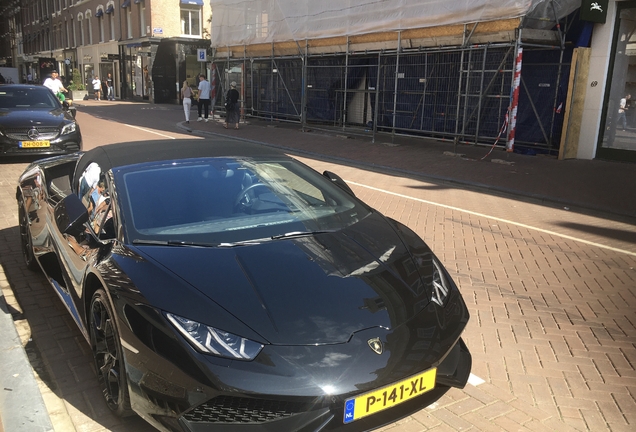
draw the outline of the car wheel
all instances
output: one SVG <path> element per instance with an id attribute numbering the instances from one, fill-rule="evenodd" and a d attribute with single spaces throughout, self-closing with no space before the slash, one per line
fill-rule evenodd
<path id="1" fill-rule="evenodd" d="M 29 270 L 36 271 L 38 266 L 33 252 L 32 239 L 30 229 L 30 220 L 24 205 L 24 199 L 20 196 L 18 203 L 19 226 L 20 232 L 20 240 L 23 257 L 26 265 Z"/>
<path id="2" fill-rule="evenodd" d="M 119 336 L 114 320 L 114 315 L 107 296 L 103 289 L 98 289 L 92 297 L 90 308 L 89 325 L 91 346 L 97 369 L 98 378 L 108 407 L 116 414 L 122 417 L 133 414 L 130 404 L 125 368 Z"/>

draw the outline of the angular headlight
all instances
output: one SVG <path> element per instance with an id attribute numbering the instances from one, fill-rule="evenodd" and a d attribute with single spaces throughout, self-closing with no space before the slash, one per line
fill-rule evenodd
<path id="1" fill-rule="evenodd" d="M 447 303 L 450 291 L 450 284 L 445 275 L 445 273 L 442 269 L 442 265 L 435 259 L 433 259 L 434 269 L 432 281 L 432 288 L 431 301 L 432 301 L 442 307 L 444 307 Z"/>
<path id="2" fill-rule="evenodd" d="M 64 135 L 75 132 L 76 130 L 76 125 L 75 121 L 64 126 L 62 129 L 61 135 Z"/>
<path id="3" fill-rule="evenodd" d="M 170 321 L 189 342 L 200 351 L 207 354 L 211 354 L 232 359 L 252 360 L 256 357 L 263 347 L 263 345 L 245 338 L 175 315 L 170 313 L 165 314 Z"/>

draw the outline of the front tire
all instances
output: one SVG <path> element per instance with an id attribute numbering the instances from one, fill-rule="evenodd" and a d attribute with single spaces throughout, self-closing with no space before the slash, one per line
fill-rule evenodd
<path id="1" fill-rule="evenodd" d="M 18 208 L 19 224 L 21 248 L 24 261 L 27 268 L 32 271 L 36 271 L 38 267 L 33 250 L 32 239 L 30 228 L 30 220 L 27 212 L 25 208 L 24 198 L 21 195 L 18 201 Z"/>
<path id="2" fill-rule="evenodd" d="M 97 369 L 98 379 L 101 385 L 103 395 L 108 406 L 116 415 L 123 417 L 133 414 L 130 404 L 123 353 L 118 332 L 115 324 L 113 311 L 106 293 L 103 289 L 98 289 L 91 299 L 89 321 L 89 326 L 91 346 Z"/>

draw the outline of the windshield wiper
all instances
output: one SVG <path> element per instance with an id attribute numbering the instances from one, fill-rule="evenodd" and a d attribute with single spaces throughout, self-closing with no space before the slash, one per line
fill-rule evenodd
<path id="1" fill-rule="evenodd" d="M 257 244 L 260 241 L 231 242 L 233 243 L 226 242 L 216 243 L 206 243 L 186 241 L 176 241 L 172 240 L 168 241 L 156 240 L 144 240 L 136 239 L 132 242 L 133 244 L 146 245 L 173 246 L 182 247 L 197 247 L 226 248 Z"/>
<path id="2" fill-rule="evenodd" d="M 132 243 L 134 244 L 145 245 L 174 246 L 188 246 L 211 247 L 215 247 L 219 244 L 203 243 L 191 242 L 170 240 L 166 241 L 162 240 L 150 240 L 136 239 Z"/>
<path id="3" fill-rule="evenodd" d="M 292 238 L 311 236 L 320 234 L 336 232 L 338 230 L 319 230 L 315 231 L 298 231 L 290 232 L 283 234 L 272 236 L 271 239 L 274 240 Z"/>

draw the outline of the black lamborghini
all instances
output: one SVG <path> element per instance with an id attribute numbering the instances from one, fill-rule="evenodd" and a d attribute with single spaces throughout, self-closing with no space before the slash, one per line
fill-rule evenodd
<path id="1" fill-rule="evenodd" d="M 411 414 L 433 403 L 452 387 L 463 388 L 471 370 L 471 355 L 460 337 L 470 317 L 458 288 L 434 253 L 413 231 L 362 203 L 340 177 L 326 170 L 322 175 L 294 159 L 268 147 L 227 140 L 172 140 L 116 144 L 33 162 L 20 177 L 17 192 L 21 241 L 26 267 L 41 268 L 90 345 L 107 406 L 120 416 L 136 413 L 162 431 L 356 431 L 374 429 Z"/>

